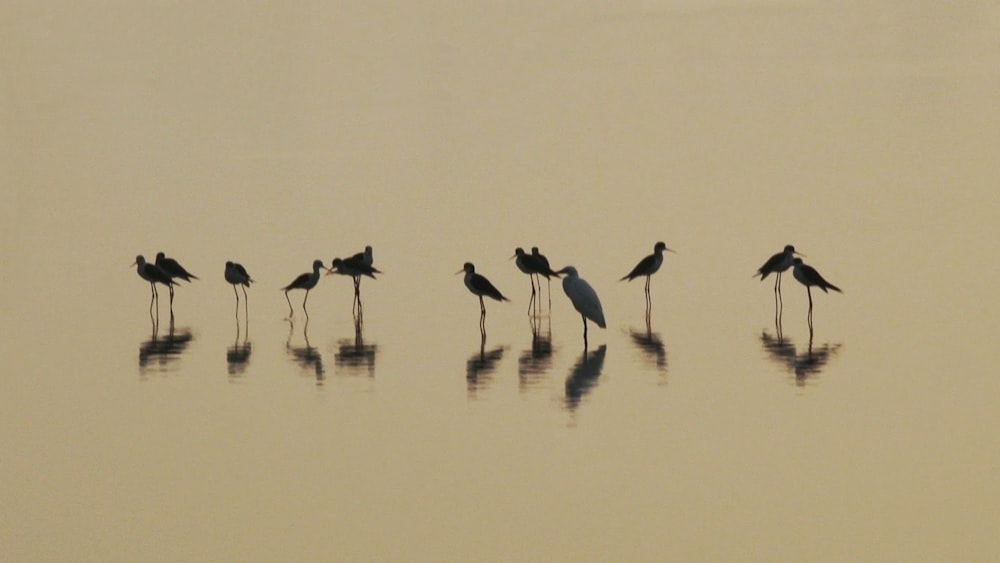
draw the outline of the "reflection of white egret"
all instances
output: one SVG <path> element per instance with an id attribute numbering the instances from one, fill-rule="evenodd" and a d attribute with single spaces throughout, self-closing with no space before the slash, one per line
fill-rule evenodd
<path id="1" fill-rule="evenodd" d="M 313 271 L 301 274 L 297 277 L 288 285 L 282 288 L 286 296 L 290 310 L 289 318 L 293 316 L 293 309 L 288 296 L 288 291 L 296 289 L 304 289 L 306 292 L 302 307 L 308 319 L 308 313 L 306 309 L 306 304 L 309 292 L 318 282 L 320 278 L 319 269 L 325 269 L 321 260 L 316 259 L 313 263 Z"/>
<path id="2" fill-rule="evenodd" d="M 575 267 L 567 266 L 557 272 L 566 275 L 563 279 L 563 287 L 564 291 L 571 301 L 575 309 L 582 315 L 584 328 L 584 337 L 585 349 L 587 346 L 587 320 L 589 319 L 603 329 L 606 325 L 601 303 L 595 291 L 584 279 L 580 278 Z"/>
<path id="3" fill-rule="evenodd" d="M 150 283 L 151 287 L 151 294 L 150 311 L 151 315 L 154 300 L 158 303 L 158 294 L 155 287 L 156 282 L 165 285 L 169 288 L 175 284 L 170 275 L 154 264 L 147 263 L 145 259 L 142 255 L 138 255 L 132 265 L 137 266 L 137 274 L 144 280 Z"/>
<path id="4" fill-rule="evenodd" d="M 815 269 L 808 265 L 804 264 L 801 258 L 795 258 L 793 261 L 793 274 L 794 278 L 807 287 L 807 291 L 809 299 L 809 308 L 808 317 L 810 328 L 812 325 L 812 320 L 813 304 L 811 296 L 811 287 L 815 285 L 827 293 L 829 288 L 842 293 L 842 290 L 824 279 Z"/>
<path id="5" fill-rule="evenodd" d="M 641 276 L 646 276 L 646 281 L 644 290 L 647 303 L 647 312 L 648 314 L 650 303 L 650 279 L 652 275 L 658 271 L 663 261 L 663 251 L 675 252 L 667 247 L 664 242 L 657 242 L 654 247 L 654 253 L 645 257 L 625 276 L 620 279 L 620 281 L 626 280 L 630 281 Z"/>
<path id="6" fill-rule="evenodd" d="M 475 272 L 475 266 L 471 263 L 467 262 L 462 266 L 464 267 L 455 274 L 465 272 L 464 283 L 471 293 L 479 297 L 481 308 L 481 314 L 480 323 L 481 331 L 485 333 L 485 319 L 486 311 L 483 297 L 486 296 L 498 301 L 509 301 L 487 278 Z"/>
<path id="7" fill-rule="evenodd" d="M 242 286 L 244 297 L 245 309 L 247 306 L 247 296 L 245 288 L 250 286 L 253 281 L 246 270 L 241 264 L 227 261 L 225 265 L 224 277 L 227 282 L 232 284 L 236 298 L 237 310 L 238 315 L 238 305 L 239 299 L 236 289 L 237 285 Z"/>

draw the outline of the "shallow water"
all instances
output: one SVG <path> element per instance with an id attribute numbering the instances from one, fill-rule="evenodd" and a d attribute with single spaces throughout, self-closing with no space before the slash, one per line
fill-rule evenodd
<path id="1" fill-rule="evenodd" d="M 2 249 L 0 420 L 0 560 L 569 559 L 988 560 L 1000 549 L 994 514 L 1000 496 L 997 397 L 997 252 L 1000 59 L 993 44 L 1000 11 L 991 5 L 755 3 L 642 2 L 535 6 L 422 2 L 404 7 L 213 4 L 139 5 L 103 12 L 69 3 L 58 10 L 25 4 L 1 9 L 11 24 L 0 59 L 8 74 L 3 132 Z M 609 328 L 590 327 L 585 351 L 581 322 L 556 281 L 535 320 L 527 315 L 531 287 L 508 256 L 537 244 L 557 268 L 572 263 L 599 293 Z M 307 322 L 300 292 L 292 292 L 293 321 L 280 289 L 318 259 L 354 254 L 370 243 L 383 276 L 362 282 L 363 324 L 354 321 L 350 280 L 326 276 L 309 295 Z M 783 279 L 783 311 L 776 327 L 773 282 L 750 277 L 763 260 L 790 242 L 844 294 L 814 292 L 814 330 L 807 325 L 808 296 L 788 272 Z M 148 287 L 127 264 L 163 249 L 201 278 L 177 288 L 171 323 L 166 291 L 150 317 Z M 486 339 L 478 331 L 478 303 L 454 273 L 469 260 L 513 301 L 487 304 Z M 617 281 L 661 239 L 674 249 L 653 279 L 648 325 L 641 281 Z M 256 280 L 244 313 L 222 276 L 225 260 L 241 261 Z"/>

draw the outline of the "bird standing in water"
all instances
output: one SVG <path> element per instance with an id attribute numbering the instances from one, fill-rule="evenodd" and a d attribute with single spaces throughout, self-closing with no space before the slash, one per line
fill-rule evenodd
<path id="1" fill-rule="evenodd" d="M 487 278 L 475 272 L 475 268 L 472 263 L 466 262 L 461 270 L 455 274 L 464 272 L 464 282 L 469 291 L 478 297 L 481 305 L 481 311 L 480 324 L 481 332 L 485 339 L 485 323 L 486 311 L 483 297 L 489 297 L 498 301 L 509 301 Z"/>
<path id="2" fill-rule="evenodd" d="M 288 296 L 288 291 L 296 289 L 304 289 L 306 293 L 302 304 L 307 320 L 309 316 L 306 307 L 309 292 L 318 282 L 320 278 L 319 269 L 326 269 L 321 260 L 316 259 L 313 263 L 313 267 L 312 272 L 307 272 L 299 275 L 289 284 L 282 288 L 286 296 L 286 301 L 288 301 L 290 312 L 289 318 L 293 318 L 293 309 Z"/>
<path id="3" fill-rule="evenodd" d="M 584 279 L 580 278 L 575 267 L 567 266 L 557 272 L 565 275 L 562 282 L 564 291 L 571 301 L 574 307 L 581 315 L 583 320 L 585 350 L 588 345 L 587 319 L 591 321 L 601 328 L 606 328 L 605 319 L 600 301 L 594 289 Z"/>
<path id="4" fill-rule="evenodd" d="M 238 308 L 239 298 L 236 289 L 237 285 L 241 286 L 244 294 L 245 311 L 247 308 L 247 296 L 245 288 L 250 286 L 253 281 L 242 264 L 236 263 L 228 260 L 225 265 L 224 277 L 226 281 L 232 285 L 234 290 L 234 294 L 236 298 L 236 312 L 238 317 Z"/>
<path id="5" fill-rule="evenodd" d="M 806 286 L 809 300 L 808 323 L 811 331 L 812 327 L 813 303 L 811 296 L 811 287 L 816 286 L 828 294 L 828 288 L 843 294 L 841 289 L 824 279 L 815 269 L 808 265 L 804 264 L 802 258 L 794 258 L 793 263 L 793 277 L 802 284 Z"/>

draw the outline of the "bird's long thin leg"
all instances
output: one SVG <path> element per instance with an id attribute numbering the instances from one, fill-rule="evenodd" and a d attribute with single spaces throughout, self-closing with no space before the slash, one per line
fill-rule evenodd
<path id="1" fill-rule="evenodd" d="M 536 293 L 534 282 L 534 275 L 529 273 L 529 280 L 531 284 L 531 296 L 529 300 L 529 305 L 528 312 L 529 316 L 534 315 L 534 308 Z"/>
<path id="2" fill-rule="evenodd" d="M 584 335 L 584 350 L 586 351 L 588 347 L 588 340 L 587 321 L 585 316 L 581 315 L 583 321 Z"/>
<path id="3" fill-rule="evenodd" d="M 479 297 L 481 308 L 480 326 L 482 335 L 485 339 L 485 325 L 486 311 L 484 302 L 482 296 Z"/>
<path id="4" fill-rule="evenodd" d="M 551 283 L 549 278 L 547 277 L 547 283 L 548 305 L 548 310 L 551 311 Z"/>
<path id="5" fill-rule="evenodd" d="M 234 295 L 236 299 L 235 310 L 235 315 L 238 320 L 238 312 L 239 298 L 238 294 L 235 283 L 232 287 L 233 287 L 234 291 Z"/>
<path id="6" fill-rule="evenodd" d="M 808 322 L 811 331 L 812 330 L 813 324 L 813 302 L 811 298 L 811 288 L 807 285 L 807 292 L 809 299 Z"/>
<path id="7" fill-rule="evenodd" d="M 241 287 L 242 290 L 244 294 L 245 315 L 245 317 L 248 317 L 248 302 L 247 295 L 245 289 L 245 287 Z"/>
<path id="8" fill-rule="evenodd" d="M 308 323 L 309 314 L 306 308 L 306 304 L 310 290 L 308 288 L 306 291 L 302 306 Z"/>
<path id="9" fill-rule="evenodd" d="M 153 307 L 156 294 L 155 284 L 151 282 L 151 299 L 149 309 L 150 315 L 152 318 L 153 314 Z"/>
<path id="10" fill-rule="evenodd" d="M 294 311 L 289 299 L 288 294 L 288 290 L 285 291 L 286 301 L 288 302 L 289 308 L 289 319 L 293 318 Z"/>
<path id="11" fill-rule="evenodd" d="M 779 296 L 779 291 L 780 271 L 776 275 L 776 279 L 774 288 L 775 310 L 775 322 L 777 326 L 780 318 L 780 309 L 781 311 Z"/>

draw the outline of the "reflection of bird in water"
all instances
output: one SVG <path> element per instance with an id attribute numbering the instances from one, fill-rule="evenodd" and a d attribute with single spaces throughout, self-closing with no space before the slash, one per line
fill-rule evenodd
<path id="1" fill-rule="evenodd" d="M 226 355 L 229 376 L 237 376 L 242 375 L 248 365 L 253 345 L 249 342 L 248 327 L 242 342 L 240 338 L 240 324 L 238 318 L 236 324 L 237 328 L 235 341 L 233 345 L 227 348 Z"/>
<path id="2" fill-rule="evenodd" d="M 306 308 L 306 304 L 310 290 L 315 287 L 320 278 L 319 269 L 326 269 L 321 260 L 316 259 L 313 263 L 312 272 L 307 272 L 299 275 L 289 284 L 281 289 L 285 294 L 289 307 L 289 318 L 293 318 L 293 309 L 288 296 L 289 291 L 297 289 L 304 289 L 306 293 L 304 297 L 302 306 L 308 320 L 308 312 Z"/>
<path id="3" fill-rule="evenodd" d="M 659 333 L 651 331 L 651 327 L 647 324 L 646 331 L 641 331 L 631 328 L 629 334 L 635 347 L 645 354 L 650 361 L 661 371 L 666 371 L 667 367 L 667 353 L 666 348 Z"/>
<path id="4" fill-rule="evenodd" d="M 468 359 L 466 368 L 467 386 L 467 390 L 470 397 L 474 396 L 476 392 L 486 387 L 492 379 L 492 375 L 505 350 L 501 345 L 489 351 L 485 350 L 485 337 L 482 341 L 480 350 Z"/>
<path id="5" fill-rule="evenodd" d="M 225 280 L 233 286 L 234 292 L 236 299 L 236 314 L 238 317 L 238 311 L 239 295 L 236 290 L 237 285 L 241 286 L 244 296 L 245 311 L 248 307 L 247 300 L 247 296 L 245 288 L 250 286 L 253 281 L 242 264 L 236 263 L 228 260 L 225 265 L 224 276 Z"/>
<path id="6" fill-rule="evenodd" d="M 166 337 L 159 337 L 155 328 L 150 339 L 140 344 L 139 359 L 140 372 L 145 372 L 153 364 L 161 371 L 167 371 L 186 349 L 193 339 L 193 335 L 189 328 L 175 329 L 172 322 Z"/>
<path id="7" fill-rule="evenodd" d="M 606 345 L 601 345 L 597 350 L 589 353 L 585 351 L 578 362 L 572 369 L 565 383 L 565 392 L 566 396 L 565 403 L 567 409 L 572 411 L 578 407 L 583 397 L 597 384 L 597 380 L 601 373 L 603 366 L 606 349 Z"/>
<path id="8" fill-rule="evenodd" d="M 486 311 L 483 297 L 486 296 L 498 301 L 509 301 L 487 278 L 475 272 L 475 268 L 472 263 L 466 262 L 461 270 L 455 274 L 464 272 L 464 283 L 471 293 L 479 297 L 481 308 L 480 326 L 482 334 L 485 340 L 485 323 Z"/>
<path id="9" fill-rule="evenodd" d="M 531 346 L 522 352 L 518 360 L 518 371 L 521 390 L 536 384 L 551 366 L 552 358 L 551 327 L 549 325 L 544 331 L 541 325 L 546 324 L 542 321 L 532 318 L 531 322 L 532 336 Z"/>
<path id="10" fill-rule="evenodd" d="M 303 331 L 304 346 L 292 346 L 291 340 L 294 329 L 294 324 L 290 323 L 290 330 L 286 346 L 286 350 L 295 362 L 304 370 L 314 372 L 317 381 L 317 385 L 321 385 L 325 377 L 325 370 L 322 360 L 322 356 L 317 348 L 311 346 L 308 337 L 308 316 Z"/>
<path id="11" fill-rule="evenodd" d="M 374 377 L 374 370 L 377 344 L 366 344 L 363 337 L 361 318 L 356 316 L 355 323 L 355 332 L 354 339 L 343 339 L 338 342 L 338 349 L 334 357 L 336 366 L 343 367 L 355 372 L 362 371 L 370 377 Z"/>
<path id="12" fill-rule="evenodd" d="M 659 270 L 662 264 L 664 251 L 675 252 L 667 247 L 664 242 L 657 242 L 654 246 L 654 253 L 643 258 L 630 272 L 620 279 L 620 281 L 630 281 L 638 277 L 645 276 L 646 280 L 644 290 L 646 301 L 646 314 L 648 320 L 651 309 L 650 286 L 651 276 Z"/>
<path id="13" fill-rule="evenodd" d="M 587 320 L 589 319 L 603 329 L 606 325 L 601 303 L 594 289 L 584 279 L 580 278 L 574 266 L 566 266 L 558 272 L 566 275 L 562 282 L 564 291 L 571 301 L 574 307 L 582 315 L 584 331 L 584 349 L 586 350 L 588 345 L 587 330 Z"/>
<path id="14" fill-rule="evenodd" d="M 762 347 L 772 361 L 782 366 L 789 372 L 794 374 L 795 384 L 803 387 L 809 379 L 819 374 L 832 357 L 838 352 L 842 345 L 841 343 L 832 344 L 826 343 L 818 347 L 814 346 L 811 337 L 804 353 L 799 353 L 789 338 L 776 338 L 770 335 L 765 330 L 760 337 Z"/>

